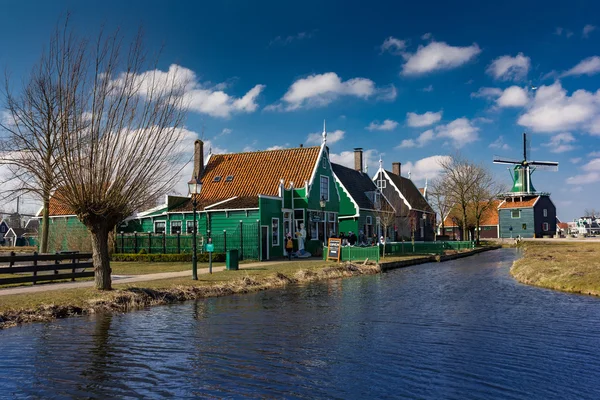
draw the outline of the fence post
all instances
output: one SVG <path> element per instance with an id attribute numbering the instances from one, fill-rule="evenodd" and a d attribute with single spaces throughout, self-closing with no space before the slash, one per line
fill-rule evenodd
<path id="1" fill-rule="evenodd" d="M 14 258 L 16 255 L 17 254 L 13 251 L 11 251 L 10 256 L 11 256 L 11 260 L 9 266 L 11 268 L 13 267 L 14 263 Z"/>
<path id="2" fill-rule="evenodd" d="M 75 255 L 73 255 L 72 264 L 72 273 L 75 274 L 76 270 L 77 259 Z M 71 280 L 72 281 L 74 282 L 75 281 L 75 277 L 72 277 Z"/>
<path id="3" fill-rule="evenodd" d="M 124 234 L 125 233 L 121 232 L 121 253 L 123 254 L 125 253 L 124 246 Z"/>
<path id="4" fill-rule="evenodd" d="M 34 263 L 33 268 L 33 278 L 34 276 L 33 283 L 31 284 L 35 285 L 36 284 L 37 270 L 37 265 L 38 259 L 37 261 L 38 253 L 36 252 L 33 253 L 34 258 L 33 263 Z"/>
<path id="5" fill-rule="evenodd" d="M 163 246 L 163 254 L 167 254 L 166 247 L 166 229 L 165 232 L 163 232 L 162 242 Z"/>
<path id="6" fill-rule="evenodd" d="M 56 258 L 55 261 L 55 265 L 61 264 L 60 263 L 60 262 L 58 258 Z M 58 274 L 58 270 L 54 270 L 54 273 L 55 275 Z M 60 254 L 57 252 L 54 254 L 57 256 Z"/>
<path id="7" fill-rule="evenodd" d="M 224 238 L 224 251 L 226 254 L 227 250 L 227 243 L 226 230 L 223 230 Z"/>
<path id="8" fill-rule="evenodd" d="M 151 242 L 152 238 L 150 237 L 152 237 L 152 233 L 150 232 L 148 232 L 148 254 L 151 254 L 152 249 Z"/>
<path id="9" fill-rule="evenodd" d="M 137 236 L 137 232 L 134 232 L 134 253 L 137 254 L 138 252 L 138 247 Z"/>
<path id="10" fill-rule="evenodd" d="M 181 232 L 178 232 L 177 235 L 177 254 L 180 254 L 181 252 Z"/>
<path id="11" fill-rule="evenodd" d="M 243 223 L 241 219 L 240 222 L 240 258 L 238 259 L 243 260 Z"/>
<path id="12" fill-rule="evenodd" d="M 260 220 L 257 219 L 256 221 L 257 225 L 257 229 L 258 233 L 257 238 L 258 238 L 257 243 L 257 252 L 258 260 L 261 261 L 262 261 L 262 250 L 261 245 L 262 247 L 262 242 L 261 231 Z"/>

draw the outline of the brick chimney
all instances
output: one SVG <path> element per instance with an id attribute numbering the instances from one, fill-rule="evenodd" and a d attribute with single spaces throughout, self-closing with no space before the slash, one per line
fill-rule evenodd
<path id="1" fill-rule="evenodd" d="M 398 175 L 396 176 L 401 176 L 401 163 L 399 162 L 393 162 L 392 165 L 392 170 L 393 174 Z"/>
<path id="2" fill-rule="evenodd" d="M 362 172 L 363 160 L 363 149 L 361 148 L 354 148 L 354 169 L 359 172 Z"/>
<path id="3" fill-rule="evenodd" d="M 200 178 L 202 174 L 204 166 L 203 153 L 203 141 L 197 139 L 194 144 L 194 163 L 193 174 L 192 178 L 197 177 L 195 178 Z"/>

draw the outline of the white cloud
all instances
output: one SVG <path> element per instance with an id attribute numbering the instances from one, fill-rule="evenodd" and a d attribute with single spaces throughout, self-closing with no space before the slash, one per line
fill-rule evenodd
<path id="1" fill-rule="evenodd" d="M 451 140 L 454 147 L 460 148 L 467 144 L 478 140 L 478 134 L 479 128 L 472 125 L 472 121 L 464 117 L 455 120 L 446 125 L 443 125 L 436 127 L 437 137 L 442 138 L 447 138 Z"/>
<path id="2" fill-rule="evenodd" d="M 380 123 L 378 122 L 380 121 L 374 121 L 369 124 L 370 125 L 366 127 L 366 129 L 371 131 L 375 130 L 386 131 L 390 131 L 394 129 L 398 126 L 398 122 L 397 122 L 393 120 L 387 119 Z"/>
<path id="3" fill-rule="evenodd" d="M 407 172 L 410 171 L 412 180 L 415 181 L 427 179 L 432 179 L 440 175 L 442 171 L 442 169 L 439 162 L 451 160 L 449 156 L 436 155 L 421 159 L 413 163 L 409 161 L 402 166 L 402 170 Z"/>
<path id="4" fill-rule="evenodd" d="M 430 84 L 430 85 L 422 89 L 423 92 L 432 92 L 434 90 L 433 85 Z"/>
<path id="5" fill-rule="evenodd" d="M 432 33 L 428 32 L 428 33 L 423 34 L 421 37 L 422 40 L 428 40 L 432 38 Z"/>
<path id="6" fill-rule="evenodd" d="M 600 151 L 595 151 L 588 153 L 587 156 L 590 157 L 600 157 Z"/>
<path id="7" fill-rule="evenodd" d="M 582 158 L 580 157 L 573 157 L 575 158 L 571 158 L 569 161 L 574 164 L 577 164 L 582 161 Z"/>
<path id="8" fill-rule="evenodd" d="M 597 27 L 594 25 L 588 24 L 586 25 L 585 25 L 582 31 L 582 37 L 584 38 L 588 38 L 590 33 L 595 30 L 596 30 Z"/>
<path id="9" fill-rule="evenodd" d="M 588 184 L 596 182 L 600 182 L 600 158 L 595 158 L 583 166 L 582 169 L 585 173 L 567 178 L 567 183 L 572 185 L 581 184 Z"/>
<path id="10" fill-rule="evenodd" d="M 315 36 L 317 29 L 309 32 L 300 32 L 294 35 L 284 36 L 278 36 L 269 42 L 269 46 L 284 46 L 288 45 L 293 42 L 311 38 Z"/>
<path id="11" fill-rule="evenodd" d="M 396 99 L 397 95 L 397 91 L 396 86 L 392 84 L 387 87 L 384 87 L 377 90 L 377 100 L 386 101 L 392 101 Z"/>
<path id="12" fill-rule="evenodd" d="M 521 107 L 526 105 L 529 101 L 529 99 L 527 91 L 520 87 L 516 86 L 511 86 L 503 91 L 501 96 L 497 99 L 496 104 L 500 107 Z"/>
<path id="13" fill-rule="evenodd" d="M 503 150 L 510 150 L 510 146 L 504 142 L 503 136 L 502 135 L 498 137 L 498 139 L 491 143 L 488 147 L 491 148 Z"/>
<path id="14" fill-rule="evenodd" d="M 224 136 L 229 134 L 233 132 L 233 130 L 228 128 L 224 128 L 217 136 Z"/>
<path id="15" fill-rule="evenodd" d="M 600 72 L 600 56 L 593 56 L 587 58 L 583 60 L 575 66 L 567 71 L 561 74 L 561 77 L 571 76 L 586 75 L 590 76 L 596 74 Z"/>
<path id="16" fill-rule="evenodd" d="M 332 132 L 327 132 L 327 144 L 332 144 L 337 142 L 343 139 L 345 132 L 341 130 L 337 130 Z M 319 145 L 322 143 L 322 133 L 312 133 L 307 136 L 306 144 L 310 144 Z"/>
<path id="17" fill-rule="evenodd" d="M 576 148 L 572 143 L 576 141 L 575 137 L 569 132 L 565 132 L 553 136 L 548 143 L 543 144 L 541 145 L 550 148 L 550 152 L 555 153 L 561 153 L 565 152 L 570 151 Z"/>
<path id="18" fill-rule="evenodd" d="M 289 146 L 285 145 L 276 145 L 272 146 L 269 147 L 265 149 L 268 151 L 273 150 L 280 150 L 285 149 Z"/>
<path id="19" fill-rule="evenodd" d="M 441 120 L 443 111 L 437 112 L 427 112 L 423 114 L 418 114 L 411 112 L 407 112 L 407 122 L 408 126 L 413 127 L 419 127 L 428 126 L 436 123 Z"/>
<path id="20" fill-rule="evenodd" d="M 403 148 L 422 147 L 433 140 L 435 138 L 435 134 L 434 130 L 430 129 L 420 134 L 416 140 L 410 139 L 406 139 L 401 142 L 396 148 L 398 149 Z"/>
<path id="21" fill-rule="evenodd" d="M 478 55 L 482 51 L 477 44 L 465 47 L 451 46 L 443 42 L 432 41 L 425 46 L 419 46 L 416 52 L 412 54 L 408 53 L 405 54 L 406 62 L 403 66 L 401 74 L 407 76 L 412 76 L 424 74 L 440 70 L 445 70 L 458 67 L 468 62 Z"/>
<path id="22" fill-rule="evenodd" d="M 331 162 L 345 166 L 349 168 L 354 168 L 354 151 L 344 151 L 340 153 L 330 153 L 330 158 Z M 377 170 L 378 166 L 379 153 L 373 149 L 363 150 L 363 163 L 367 165 L 369 171 L 373 172 Z"/>
<path id="23" fill-rule="evenodd" d="M 563 89 L 559 81 L 551 85 L 539 87 L 531 104 L 526 113 L 518 119 L 518 124 L 529 128 L 537 132 L 552 132 L 572 130 L 585 130 L 593 134 L 600 134 L 600 91 L 593 93 L 582 89 L 574 92 L 571 96 L 567 96 L 567 91 Z"/>
<path id="24" fill-rule="evenodd" d="M 344 81 L 334 72 L 312 75 L 305 78 L 299 79 L 292 84 L 279 103 L 271 105 L 264 109 L 269 110 L 290 111 L 302 108 L 320 107 L 327 105 L 341 96 L 349 96 L 361 98 L 367 98 L 381 91 L 389 95 L 390 88 L 380 89 L 376 89 L 374 81 L 364 78 L 354 78 Z M 392 91 L 395 98 L 395 86 Z"/>
<path id="25" fill-rule="evenodd" d="M 518 53 L 518 55 L 514 57 L 507 55 L 505 55 L 495 59 L 488 67 L 486 71 L 487 73 L 496 79 L 503 80 L 514 80 L 516 81 L 521 80 L 527 76 L 531 63 L 530 58 L 523 55 L 523 53 Z"/>
<path id="26" fill-rule="evenodd" d="M 381 53 L 388 52 L 392 54 L 397 55 L 401 54 L 406 47 L 407 43 L 405 40 L 401 40 L 391 36 L 385 39 L 383 43 L 380 47 Z"/>
<path id="27" fill-rule="evenodd" d="M 153 87 L 169 87 L 173 82 L 183 88 L 183 93 L 184 103 L 190 111 L 210 115 L 214 117 L 221 117 L 225 118 L 234 113 L 250 113 L 256 111 L 258 106 L 256 102 L 257 98 L 266 86 L 261 84 L 256 85 L 243 96 L 238 98 L 229 95 L 222 91 L 207 87 L 199 82 L 196 75 L 192 70 L 173 64 L 172 64 L 167 71 L 155 70 L 147 71 L 136 76 L 136 80 L 140 87 L 140 94 L 145 95 L 149 94 Z M 123 72 L 112 82 L 117 86 L 122 83 L 125 76 Z"/>
<path id="28" fill-rule="evenodd" d="M 486 87 L 482 87 L 476 92 L 474 92 L 469 95 L 473 98 L 482 98 L 491 99 L 496 98 L 501 96 L 503 92 L 501 89 L 497 88 Z"/>
<path id="29" fill-rule="evenodd" d="M 556 27 L 555 30 L 554 34 L 560 36 L 562 35 L 563 29 L 562 27 Z"/>

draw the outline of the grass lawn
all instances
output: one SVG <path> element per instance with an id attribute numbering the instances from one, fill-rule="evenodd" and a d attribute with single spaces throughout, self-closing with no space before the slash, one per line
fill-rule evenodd
<path id="1" fill-rule="evenodd" d="M 111 262 L 111 267 L 114 275 L 139 275 L 159 273 L 168 272 L 191 271 L 192 267 L 191 262 Z M 198 269 L 204 268 L 208 268 L 208 263 L 198 263 L 197 265 Z M 213 263 L 213 267 L 224 266 L 224 261 L 219 263 Z"/>
<path id="2" fill-rule="evenodd" d="M 596 295 L 600 295 L 600 242 L 535 242 L 527 241 L 522 244 L 523 252 L 523 257 L 515 262 L 511 269 L 511 274 L 519 281 L 523 283 L 557 290 Z"/>

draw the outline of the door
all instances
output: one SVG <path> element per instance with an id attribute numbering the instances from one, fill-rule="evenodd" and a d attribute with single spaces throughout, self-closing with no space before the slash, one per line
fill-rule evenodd
<path id="1" fill-rule="evenodd" d="M 268 250 L 269 242 L 269 233 L 268 226 L 261 226 L 261 261 L 264 260 L 268 260 L 269 258 Z"/>

